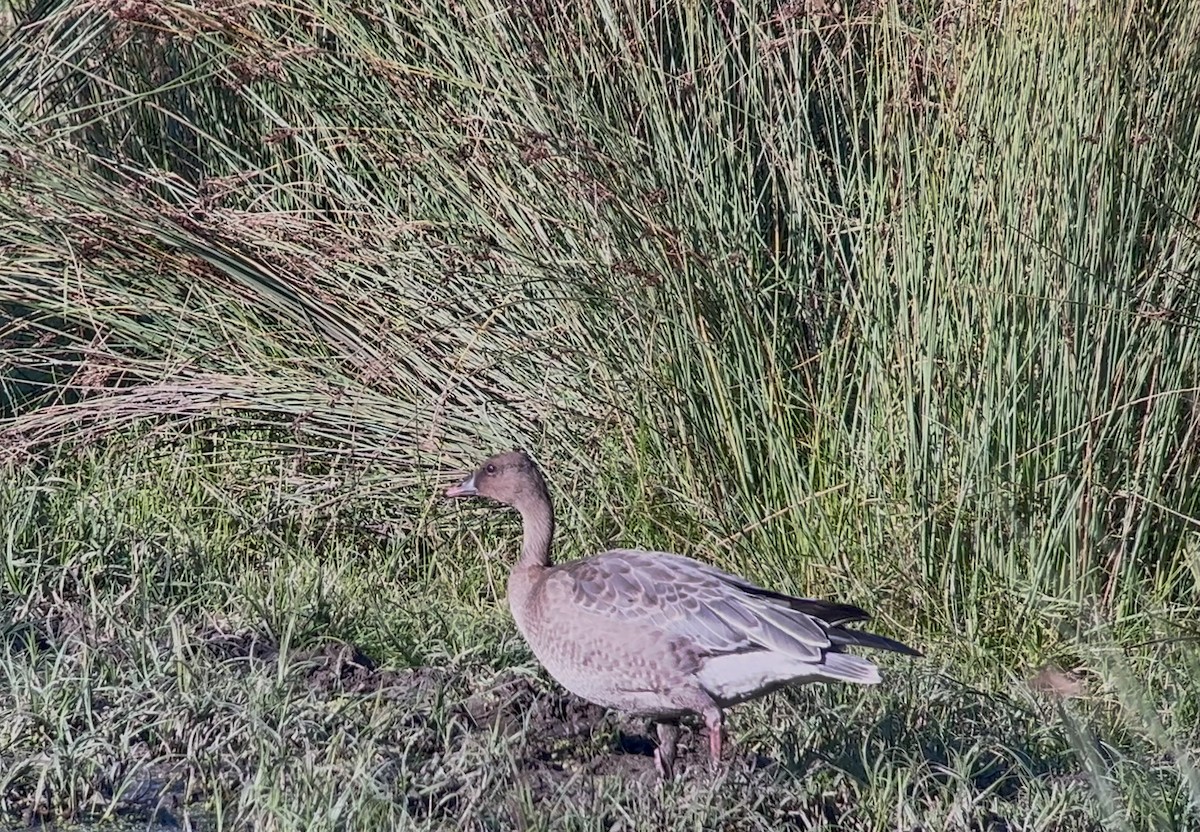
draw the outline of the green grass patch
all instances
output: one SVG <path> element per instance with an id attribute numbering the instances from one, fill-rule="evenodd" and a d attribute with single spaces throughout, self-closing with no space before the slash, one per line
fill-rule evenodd
<path id="1" fill-rule="evenodd" d="M 429 828 L 1181 829 L 1198 823 L 1196 610 L 1200 561 L 1197 394 L 1200 18 L 1187 4 L 820 7 L 582 5 L 571 12 L 490 4 L 113 4 L 54 1 L 0 6 L 0 587 L 0 813 L 25 820 L 182 817 L 213 828 Z M 438 488 L 487 453 L 527 446 L 553 480 L 564 559 L 616 544 L 680 550 L 788 592 L 835 597 L 875 611 L 877 629 L 924 648 L 924 662 L 890 664 L 880 689 L 791 691 L 733 712 L 737 759 L 715 784 L 696 765 L 669 787 L 648 784 L 640 729 L 579 708 L 538 672 L 503 608 L 516 531 L 511 517 L 441 503 Z M 1066 697 L 1031 691 L 1029 680 L 1053 664 L 1049 678 Z"/>

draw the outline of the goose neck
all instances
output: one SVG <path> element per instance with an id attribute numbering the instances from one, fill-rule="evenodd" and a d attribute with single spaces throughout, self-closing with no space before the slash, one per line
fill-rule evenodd
<path id="1" fill-rule="evenodd" d="M 520 565 L 526 567 L 545 567 L 550 565 L 552 544 L 555 524 L 553 509 L 548 500 L 542 499 L 523 504 L 519 508 L 523 523 L 523 544 Z"/>

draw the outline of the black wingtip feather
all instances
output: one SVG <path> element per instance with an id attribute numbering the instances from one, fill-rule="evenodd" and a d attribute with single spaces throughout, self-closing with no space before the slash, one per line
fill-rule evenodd
<path id="1" fill-rule="evenodd" d="M 872 616 L 864 610 L 853 605 L 824 600 L 800 598 L 766 589 L 748 583 L 730 582 L 740 590 L 748 594 L 780 602 L 791 608 L 831 625 L 838 625 L 866 621 Z"/>
<path id="2" fill-rule="evenodd" d="M 836 627 L 829 629 L 828 634 L 831 642 L 840 646 L 857 646 L 885 650 L 917 658 L 924 657 L 921 652 L 898 641 L 872 633 Z"/>

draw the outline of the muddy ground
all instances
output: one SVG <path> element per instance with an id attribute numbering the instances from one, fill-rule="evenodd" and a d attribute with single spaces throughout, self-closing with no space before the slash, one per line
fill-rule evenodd
<path id="1" fill-rule="evenodd" d="M 464 732 L 499 732 L 505 736 L 524 736 L 519 763 L 535 776 L 536 791 L 549 789 L 582 771 L 594 775 L 619 775 L 652 781 L 658 780 L 653 763 L 653 725 L 648 720 L 625 718 L 571 694 L 556 685 L 532 678 L 528 673 L 511 671 L 499 674 L 485 686 L 478 687 L 452 708 Z M 304 681 L 318 695 L 330 696 L 377 693 L 420 712 L 420 702 L 455 684 L 451 672 L 434 666 L 385 671 L 353 644 L 335 643 L 299 654 L 296 659 L 310 666 Z M 680 772 L 700 770 L 707 768 L 707 740 L 701 725 L 684 725 L 677 757 Z M 232 649 L 255 651 L 274 660 L 262 646 L 239 644 Z"/>
<path id="2" fill-rule="evenodd" d="M 288 677 L 317 701 L 385 700 L 420 738 L 396 753 L 442 756 L 497 735 L 507 739 L 522 782 L 535 800 L 579 787 L 593 776 L 610 775 L 655 784 L 653 726 L 644 719 L 625 719 L 570 694 L 548 680 L 519 669 L 484 675 L 474 686 L 450 669 L 434 667 L 383 669 L 359 647 L 342 641 L 288 653 Z M 116 797 L 118 815 L 170 828 L 184 806 L 195 807 L 206 799 L 186 761 L 173 765 L 150 765 L 137 768 L 133 787 L 115 771 L 97 773 L 94 795 Z M 280 646 L 252 633 L 209 630 L 196 634 L 191 644 L 234 676 L 269 676 L 279 673 Z M 707 743 L 702 726 L 683 724 L 676 763 L 676 778 L 708 776 Z M 416 816 L 442 815 L 427 795 L 410 801 L 410 811 Z M 33 825 L 50 820 L 31 800 L 23 821 Z M 73 627 L 51 627 L 58 638 L 94 640 Z M 737 760 L 735 748 L 733 765 L 760 768 L 767 762 L 760 758 Z M 108 643 L 120 652 L 119 638 Z M 448 731 L 427 723 L 434 719 Z"/>
<path id="3" fill-rule="evenodd" d="M 592 774 L 615 774 L 656 779 L 653 761 L 653 724 L 646 720 L 624 718 L 551 684 L 540 684 L 524 672 L 501 673 L 486 686 L 473 691 L 453 709 L 462 719 L 463 730 L 474 732 L 495 731 L 510 735 L 525 734 L 527 739 L 522 760 L 532 770 L 546 770 L 548 779 L 553 780 L 553 772 L 563 767 L 554 761 L 570 757 L 571 740 L 589 740 L 600 735 L 611 735 L 609 752 L 592 761 L 573 761 Z M 450 671 L 430 666 L 386 671 L 354 644 L 338 642 L 292 654 L 294 663 L 308 665 L 303 679 L 313 692 L 323 696 L 365 695 L 380 694 L 400 704 L 415 705 L 454 683 Z M 223 635 L 214 637 L 209 647 L 227 660 L 247 659 L 264 672 L 272 671 L 279 651 L 271 645 L 247 635 Z M 681 770 L 707 766 L 707 741 L 703 725 L 683 725 L 677 758 Z M 766 760 L 756 758 L 746 761 L 755 766 L 766 765 Z"/>

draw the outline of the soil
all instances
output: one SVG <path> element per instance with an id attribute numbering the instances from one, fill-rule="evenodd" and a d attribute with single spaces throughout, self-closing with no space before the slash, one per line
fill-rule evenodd
<path id="1" fill-rule="evenodd" d="M 656 746 L 653 723 L 618 715 L 520 671 L 507 671 L 470 693 L 455 709 L 463 733 L 498 732 L 525 740 L 516 750 L 535 795 L 579 774 L 626 776 L 649 782 L 658 780 L 652 757 Z M 295 653 L 293 660 L 306 665 L 303 681 L 318 695 L 376 694 L 417 707 L 456 682 L 448 671 L 433 666 L 384 671 L 357 646 L 343 642 L 334 642 Z M 278 648 L 250 635 L 213 634 L 208 647 L 225 659 L 241 660 L 261 671 L 278 659 Z M 707 741 L 703 727 L 683 723 L 676 758 L 676 777 L 692 776 L 708 772 Z M 752 769 L 771 764 L 764 758 L 755 757 L 744 762 Z"/>
<path id="2" fill-rule="evenodd" d="M 624 718 L 556 687 L 548 690 L 525 674 L 513 671 L 502 674 L 484 688 L 473 691 L 456 709 L 465 731 L 523 735 L 526 739 L 521 761 L 529 770 L 553 781 L 555 771 L 566 777 L 582 771 L 595 775 L 611 774 L 655 779 L 653 725 L 650 721 Z M 308 665 L 303 675 L 304 682 L 319 695 L 380 694 L 401 702 L 420 702 L 452 682 L 447 671 L 433 666 L 384 671 L 357 646 L 343 642 L 333 642 L 294 653 L 294 662 Z M 207 647 L 226 660 L 246 660 L 247 666 L 261 672 L 278 659 L 278 648 L 248 634 L 213 634 Z M 677 773 L 707 767 L 707 737 L 684 724 L 677 749 Z"/>
<path id="3" fill-rule="evenodd" d="M 657 778 L 653 762 L 654 743 L 647 734 L 654 729 L 648 721 L 624 718 L 560 689 L 545 690 L 526 675 L 510 672 L 486 689 L 475 692 L 464 703 L 463 710 L 473 730 L 490 731 L 498 729 L 505 734 L 524 736 L 524 745 L 519 749 L 522 767 L 530 774 L 535 796 L 541 788 L 551 788 L 554 783 L 582 772 L 594 775 L 616 774 L 650 780 Z M 685 727 L 677 753 L 681 768 L 690 766 L 698 756 L 691 732 Z"/>
<path id="4" fill-rule="evenodd" d="M 516 670 L 504 672 L 473 689 L 461 678 L 447 669 L 424 667 L 394 670 L 382 669 L 356 644 L 334 641 L 288 653 L 297 683 L 307 686 L 317 698 L 382 696 L 412 715 L 412 724 L 425 727 L 434 701 L 451 701 L 449 732 L 429 731 L 429 742 L 410 745 L 407 750 L 434 755 L 450 752 L 475 736 L 498 733 L 510 737 L 521 779 L 535 798 L 580 786 L 580 774 L 617 776 L 650 784 L 655 782 L 653 726 L 649 721 L 624 718 L 564 691 L 554 683 Z M 148 767 L 141 782 L 126 784 L 119 813 L 128 819 L 141 818 L 153 825 L 172 826 L 179 808 L 202 795 L 185 793 L 186 772 L 165 766 Z M 281 648 L 270 640 L 248 632 L 229 632 L 213 628 L 195 634 L 199 649 L 220 661 L 236 674 L 276 673 Z M 80 641 L 120 653 L 121 639 L 100 637 L 70 615 L 59 616 L 21 636 L 26 643 Z M 677 778 L 708 777 L 707 739 L 698 727 L 685 723 L 680 734 L 675 771 Z M 98 781 L 94 786 L 100 794 L 112 794 L 111 784 Z M 748 760 L 749 768 L 759 768 L 767 760 Z"/>
<path id="5" fill-rule="evenodd" d="M 444 674 L 436 668 L 422 668 L 403 670 L 380 670 L 374 661 L 355 645 L 346 642 L 332 641 L 324 644 L 291 652 L 291 662 L 305 666 L 302 677 L 305 684 L 316 693 L 326 696 L 383 692 L 424 692 L 444 680 Z M 273 669 L 280 652 L 277 645 L 254 634 L 213 631 L 204 635 L 205 648 L 220 658 L 235 664 L 242 663 L 247 671 L 259 672 L 265 669 Z"/>

